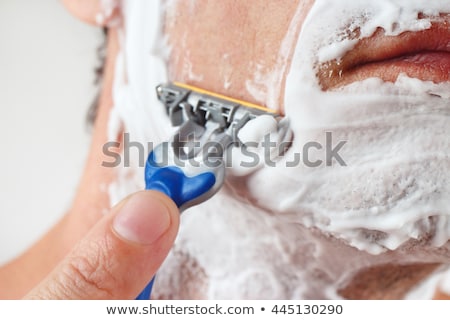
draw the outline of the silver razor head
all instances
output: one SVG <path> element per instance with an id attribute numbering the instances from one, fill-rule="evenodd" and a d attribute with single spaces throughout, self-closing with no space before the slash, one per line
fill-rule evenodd
<path id="1" fill-rule="evenodd" d="M 241 142 L 238 136 L 239 131 L 244 127 L 247 122 L 261 115 L 269 115 L 275 118 L 278 123 L 278 135 L 281 142 L 290 142 L 292 138 L 292 134 L 289 128 L 289 121 L 270 109 L 254 104 L 231 98 L 195 87 L 179 83 L 169 83 L 159 85 L 156 89 L 158 98 L 164 105 L 171 122 L 175 126 L 181 126 L 180 133 L 184 136 L 194 133 L 201 137 L 198 139 L 202 142 L 209 141 L 221 142 L 225 149 L 230 145 L 239 145 Z M 183 129 L 184 126 L 188 127 Z"/>

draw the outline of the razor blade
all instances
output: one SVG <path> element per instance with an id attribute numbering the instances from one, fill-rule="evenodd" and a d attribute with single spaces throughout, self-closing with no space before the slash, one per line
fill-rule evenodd
<path id="1" fill-rule="evenodd" d="M 191 134 L 194 126 L 199 128 L 193 131 L 204 140 L 210 140 L 228 142 L 237 145 L 241 142 L 238 136 L 239 130 L 249 121 L 261 115 L 269 115 L 281 121 L 282 117 L 274 111 L 265 107 L 240 100 L 231 98 L 195 87 L 188 85 L 175 82 L 161 85 L 156 88 L 158 98 L 164 105 L 171 122 L 175 126 L 180 126 L 180 136 L 185 139 L 184 133 Z M 188 130 L 183 130 L 183 126 L 188 126 Z M 285 126 L 287 131 L 288 126 Z"/>
<path id="2" fill-rule="evenodd" d="M 262 115 L 269 115 L 278 121 L 278 133 L 281 140 L 287 141 L 291 138 L 288 121 L 273 110 L 259 105 L 232 98 L 192 86 L 176 82 L 161 85 L 156 88 L 158 99 L 164 104 L 172 125 L 176 126 L 180 126 L 179 136 L 186 139 L 185 134 L 192 134 L 193 130 L 201 139 L 201 141 L 212 141 L 223 142 L 226 147 L 229 143 L 236 146 L 241 144 L 238 134 L 240 130 L 244 127 L 246 123 Z M 189 127 L 184 131 L 183 126 Z M 197 130 L 192 129 L 198 126 Z"/>

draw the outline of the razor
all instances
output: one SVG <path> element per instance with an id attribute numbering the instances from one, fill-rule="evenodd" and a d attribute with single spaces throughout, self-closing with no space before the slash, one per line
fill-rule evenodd
<path id="1" fill-rule="evenodd" d="M 169 196 L 176 204 L 181 212 L 212 197 L 224 184 L 226 167 L 224 158 L 228 149 L 234 146 L 246 147 L 239 138 L 239 131 L 250 121 L 262 115 L 272 116 L 277 121 L 278 143 L 289 144 L 292 136 L 287 119 L 274 111 L 265 107 L 225 96 L 186 84 L 174 82 L 159 85 L 156 89 L 158 100 L 162 103 L 173 126 L 179 127 L 171 139 L 156 146 L 149 154 L 145 169 L 145 182 L 147 190 L 157 190 Z M 145 300 L 150 298 L 153 280 L 136 299 Z"/>

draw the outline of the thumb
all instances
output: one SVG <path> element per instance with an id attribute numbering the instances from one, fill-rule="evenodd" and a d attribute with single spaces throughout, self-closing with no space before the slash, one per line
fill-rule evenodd
<path id="1" fill-rule="evenodd" d="M 171 199 L 159 192 L 153 191 L 142 191 L 128 197 L 112 209 L 110 214 L 103 217 L 93 228 L 77 245 L 69 255 L 55 268 L 52 273 L 27 295 L 24 299 L 134 299 L 152 278 L 167 255 L 174 242 L 179 227 L 179 213 L 178 209 Z"/>

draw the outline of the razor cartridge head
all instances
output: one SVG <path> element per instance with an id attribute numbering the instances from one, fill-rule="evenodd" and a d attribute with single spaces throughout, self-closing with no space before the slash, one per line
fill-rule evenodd
<path id="1" fill-rule="evenodd" d="M 283 139 L 287 140 L 291 138 L 288 121 L 284 119 L 275 111 L 262 106 L 231 98 L 188 85 L 175 82 L 175 83 L 160 84 L 156 89 L 158 98 L 164 105 L 171 121 L 172 125 L 181 127 L 188 122 L 192 122 L 199 126 L 207 128 L 214 127 L 214 130 L 206 130 L 210 133 L 214 131 L 216 140 L 219 136 L 225 141 L 232 144 L 237 145 L 241 142 L 238 136 L 239 131 L 248 121 L 252 120 L 261 115 L 269 115 L 275 118 L 280 124 L 279 132 L 282 133 Z"/>

